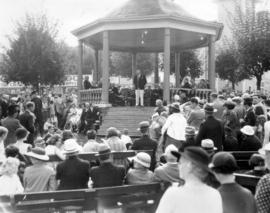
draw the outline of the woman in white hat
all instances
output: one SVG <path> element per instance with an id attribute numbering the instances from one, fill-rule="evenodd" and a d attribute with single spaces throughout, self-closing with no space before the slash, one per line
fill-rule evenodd
<path id="1" fill-rule="evenodd" d="M 258 151 L 261 147 L 262 146 L 260 141 L 256 135 L 255 137 L 255 132 L 253 127 L 248 125 L 247 125 L 240 129 L 242 136 L 240 140 L 237 140 L 241 142 L 239 148 L 240 151 Z"/>
<path id="2" fill-rule="evenodd" d="M 23 179 L 25 190 L 25 192 L 36 192 L 49 191 L 53 191 L 56 189 L 56 185 L 55 174 L 54 170 L 49 166 L 45 163 L 49 160 L 48 154 L 47 156 L 43 148 L 36 147 L 31 150 L 31 152 L 26 153 L 26 155 L 31 158 L 30 159 L 33 165 L 29 167 L 26 168 L 25 171 Z"/>
<path id="3" fill-rule="evenodd" d="M 126 182 L 129 184 L 142 184 L 149 183 L 153 182 L 153 171 L 152 173 L 149 169 L 151 164 L 151 159 L 150 155 L 144 152 L 140 152 L 133 158 L 130 159 L 133 161 L 133 168 L 129 169 L 129 170 L 126 177 Z"/>

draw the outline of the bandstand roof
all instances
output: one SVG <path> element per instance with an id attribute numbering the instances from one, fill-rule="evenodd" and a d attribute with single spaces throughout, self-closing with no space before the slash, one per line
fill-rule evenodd
<path id="1" fill-rule="evenodd" d="M 204 21 L 194 17 L 184 10 L 177 4 L 170 0 L 128 0 L 127 2 L 117 9 L 100 19 L 74 30 L 72 33 L 80 40 L 96 49 L 102 49 L 102 31 L 109 30 L 109 40 L 110 50 L 115 51 L 142 52 L 162 52 L 164 44 L 164 28 L 171 28 L 171 47 L 172 51 L 180 51 L 186 49 L 192 49 L 207 46 L 209 42 L 209 35 L 215 35 L 217 41 L 220 37 L 222 32 L 223 26 L 222 24 L 215 22 Z"/>

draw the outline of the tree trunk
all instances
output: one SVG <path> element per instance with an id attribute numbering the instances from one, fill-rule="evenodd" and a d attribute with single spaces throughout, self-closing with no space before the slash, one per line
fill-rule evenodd
<path id="1" fill-rule="evenodd" d="M 257 90 L 260 91 L 261 90 L 261 86 L 262 76 L 260 75 L 258 76 L 256 76 L 257 82 L 256 81 Z"/>

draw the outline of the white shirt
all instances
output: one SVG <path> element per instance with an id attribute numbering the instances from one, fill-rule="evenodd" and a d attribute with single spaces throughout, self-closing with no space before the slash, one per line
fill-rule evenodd
<path id="1" fill-rule="evenodd" d="M 14 144 L 12 145 L 16 146 L 19 150 L 20 154 L 25 155 L 28 151 L 30 147 L 31 149 L 31 145 L 23 142 L 18 142 L 18 141 Z"/>
<path id="2" fill-rule="evenodd" d="M 166 131 L 167 129 L 167 135 L 176 140 L 180 140 L 184 141 L 185 139 L 185 129 L 187 125 L 187 122 L 185 117 L 180 113 L 172 113 L 167 119 L 162 129 L 162 133 L 163 135 Z"/>
<path id="3" fill-rule="evenodd" d="M 264 140 L 263 145 L 265 145 L 269 143 L 270 137 L 270 121 L 268 121 L 264 123 Z"/>
<path id="4" fill-rule="evenodd" d="M 100 144 L 94 140 L 88 140 L 87 142 L 83 147 L 83 152 L 87 153 L 90 152 L 98 152 L 99 150 L 99 146 Z"/>
<path id="5" fill-rule="evenodd" d="M 18 178 L 17 174 L 13 174 L 12 176 L 4 175 L 0 177 L 0 195 L 11 195 L 21 193 L 23 193 L 24 190 L 20 181 L 19 176 Z"/>
<path id="6" fill-rule="evenodd" d="M 5 156 L 5 152 L 4 141 L 0 141 L 0 164 L 4 162 L 6 158 Z"/>
<path id="7" fill-rule="evenodd" d="M 170 187 L 164 194 L 160 202 L 156 213 L 214 213 L 223 213 L 222 204 L 222 200 L 220 195 L 218 191 L 210 187 L 205 184 L 187 183 L 183 186 L 179 187 Z"/>
<path id="8" fill-rule="evenodd" d="M 121 135 L 121 140 L 127 145 L 128 144 L 132 144 L 132 140 L 131 140 L 130 136 L 126 135 Z"/>

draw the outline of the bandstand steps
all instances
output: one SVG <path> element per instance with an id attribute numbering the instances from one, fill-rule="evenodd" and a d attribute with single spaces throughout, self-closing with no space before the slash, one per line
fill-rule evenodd
<path id="1" fill-rule="evenodd" d="M 141 121 L 149 121 L 154 111 L 154 107 L 110 107 L 112 108 L 107 109 L 103 116 L 103 121 L 99 131 L 98 130 L 98 135 L 101 136 L 105 136 L 106 134 L 106 130 L 110 127 L 115 127 L 121 131 L 126 128 L 129 130 L 129 135 L 132 137 L 137 137 L 141 134 L 137 131 L 138 125 Z"/>

